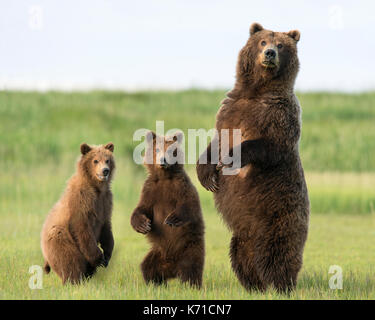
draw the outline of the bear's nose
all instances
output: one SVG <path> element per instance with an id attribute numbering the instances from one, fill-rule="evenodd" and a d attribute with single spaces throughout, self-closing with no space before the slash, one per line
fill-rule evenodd
<path id="1" fill-rule="evenodd" d="M 104 176 L 108 176 L 108 175 L 110 171 L 108 168 L 105 168 L 105 170 L 104 168 L 102 172 Z"/>
<path id="2" fill-rule="evenodd" d="M 268 59 L 274 59 L 276 56 L 276 51 L 272 49 L 267 49 L 265 52 L 265 57 Z"/>
<path id="3" fill-rule="evenodd" d="M 160 164 L 161 166 L 165 166 L 166 165 L 166 161 L 165 157 L 161 157 L 160 160 Z"/>

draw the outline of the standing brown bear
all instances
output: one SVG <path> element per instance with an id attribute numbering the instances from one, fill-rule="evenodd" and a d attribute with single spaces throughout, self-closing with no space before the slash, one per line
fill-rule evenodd
<path id="1" fill-rule="evenodd" d="M 183 168 L 183 160 L 184 156 L 180 146 L 182 138 L 182 133 L 178 133 L 171 137 L 161 137 L 150 131 L 145 138 L 148 142 L 145 154 L 145 165 L 149 174 L 144 184 L 139 202 L 131 217 L 131 225 L 136 231 L 147 235 L 152 247 L 141 264 L 141 269 L 146 283 L 162 284 L 166 283 L 168 279 L 178 277 L 182 282 L 186 282 L 193 286 L 201 287 L 205 253 L 204 244 L 204 226 L 198 193 Z"/>
<path id="2" fill-rule="evenodd" d="M 216 128 L 218 132 L 219 144 L 211 143 L 197 162 L 197 171 L 199 180 L 206 189 L 213 191 L 216 205 L 233 234 L 230 247 L 230 255 L 233 269 L 243 286 L 248 289 L 264 290 L 272 284 L 278 291 L 285 292 L 295 288 L 298 273 L 302 265 L 303 251 L 308 232 L 309 214 L 309 204 L 308 193 L 299 154 L 299 144 L 301 129 L 301 113 L 299 103 L 293 91 L 299 64 L 296 46 L 301 34 L 296 30 L 285 33 L 266 30 L 257 23 L 253 23 L 250 29 L 250 38 L 239 54 L 235 87 L 228 94 L 216 116 Z M 221 129 L 229 129 L 229 137 L 233 136 L 233 129 L 241 129 L 241 143 L 235 144 L 229 143 L 229 153 L 220 157 L 220 163 L 216 165 L 212 155 L 222 147 Z M 241 165 L 237 175 L 224 175 L 221 169 L 230 167 L 231 156 L 239 152 Z"/>
<path id="3" fill-rule="evenodd" d="M 63 284 L 67 281 L 78 283 L 84 278 L 92 276 L 98 266 L 107 266 L 113 252 L 114 241 L 111 229 L 112 195 L 110 185 L 115 167 L 113 155 L 114 146 L 111 142 L 104 146 L 91 147 L 83 143 L 80 148 L 82 155 L 77 166 L 77 172 L 69 181 L 65 192 L 49 213 L 43 227 L 41 237 L 41 245 L 45 263 L 45 270 L 48 274 L 51 268 L 57 273 L 62 280 Z M 98 247 L 99 242 L 102 250 Z"/>

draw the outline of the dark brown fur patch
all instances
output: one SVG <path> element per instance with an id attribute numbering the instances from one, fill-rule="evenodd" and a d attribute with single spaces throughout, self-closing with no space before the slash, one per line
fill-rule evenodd
<path id="1" fill-rule="evenodd" d="M 151 249 L 142 262 L 141 268 L 145 282 L 157 284 L 166 283 L 168 279 L 177 277 L 182 281 L 194 286 L 200 287 L 202 283 L 205 250 L 204 245 L 204 226 L 198 193 L 185 172 L 180 162 L 164 168 L 155 163 L 146 165 L 149 174 L 144 184 L 139 202 L 131 217 L 131 225 L 138 232 L 146 234 L 151 244 Z M 149 145 L 145 153 L 155 160 L 162 155 L 156 155 L 156 149 L 160 148 L 159 152 L 167 153 L 168 147 L 178 139 L 168 140 L 150 133 L 148 143 L 156 142 L 157 138 L 164 139 L 164 149 L 155 143 Z"/>

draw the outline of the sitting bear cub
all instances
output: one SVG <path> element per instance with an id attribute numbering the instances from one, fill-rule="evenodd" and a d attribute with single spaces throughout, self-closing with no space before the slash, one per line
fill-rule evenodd
<path id="1" fill-rule="evenodd" d="M 83 278 L 91 277 L 99 265 L 107 266 L 112 254 L 114 243 L 111 227 L 112 197 L 110 185 L 115 167 L 113 155 L 114 146 L 111 142 L 106 145 L 98 147 L 91 147 L 86 144 L 81 144 L 81 151 L 82 155 L 78 163 L 76 174 L 71 178 L 65 191 L 61 198 L 51 210 L 44 224 L 41 235 L 41 245 L 45 263 L 45 270 L 48 274 L 51 267 L 62 280 L 63 284 L 67 281 L 78 284 Z M 102 250 L 98 247 L 99 242 Z"/>
<path id="2" fill-rule="evenodd" d="M 202 277 L 204 262 L 204 226 L 198 194 L 183 168 L 183 153 L 180 147 L 183 133 L 178 133 L 171 137 L 161 137 L 150 131 L 146 137 L 148 144 L 145 154 L 145 165 L 149 174 L 144 184 L 140 200 L 131 217 L 131 225 L 136 231 L 147 235 L 152 247 L 140 266 L 146 283 L 164 284 L 168 279 L 177 277 L 183 282 L 187 282 L 193 286 L 200 287 L 202 283 Z"/>

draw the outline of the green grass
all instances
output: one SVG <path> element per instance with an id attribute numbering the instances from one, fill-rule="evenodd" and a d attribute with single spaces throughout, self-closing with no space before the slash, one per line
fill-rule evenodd
<path id="1" fill-rule="evenodd" d="M 211 91 L 189 90 L 181 92 L 144 92 L 132 93 L 116 92 L 62 93 L 56 92 L 40 93 L 0 92 L 0 112 L 1 118 L 0 135 L 1 139 L 0 156 L 2 163 L 10 165 L 30 163 L 35 164 L 48 161 L 65 163 L 65 155 L 76 155 L 77 146 L 83 141 L 94 143 L 112 140 L 116 143 L 118 155 L 131 157 L 134 145 L 131 138 L 135 130 L 143 127 L 155 130 L 155 120 L 165 120 L 166 129 L 177 128 L 184 130 L 188 128 L 210 128 L 214 126 L 215 115 L 225 94 L 225 91 Z M 303 128 L 301 144 L 301 153 L 304 166 L 307 171 L 343 171 L 356 172 L 375 171 L 375 92 L 354 95 L 318 93 L 298 94 L 303 110 Z"/>
<path id="2" fill-rule="evenodd" d="M 210 128 L 214 125 L 215 113 L 225 92 L 190 90 L 181 92 L 140 92 L 136 93 L 110 92 L 68 93 L 51 92 L 45 93 L 0 92 L 0 240 L 2 244 L 0 251 L 0 299 L 225 299 L 375 299 L 375 291 L 373 279 L 375 260 L 375 128 L 375 92 L 355 95 L 319 93 L 298 94 L 303 110 L 303 133 L 300 148 L 310 195 L 312 211 L 309 236 L 306 246 L 303 266 L 296 291 L 289 298 L 270 290 L 263 294 L 246 292 L 239 284 L 230 267 L 228 252 L 230 235 L 214 207 L 212 195 L 199 186 L 193 164 L 186 167 L 200 194 L 206 226 L 206 242 L 207 250 L 203 290 L 193 290 L 174 280 L 166 287 L 145 286 L 138 266 L 149 248 L 145 237 L 132 230 L 129 224 L 130 215 L 138 200 L 139 192 L 145 177 L 143 168 L 134 164 L 131 157 L 135 145 L 132 141 L 133 132 L 140 127 L 155 129 L 155 120 L 165 120 L 166 129 Z M 113 141 L 118 168 L 113 185 L 114 199 L 113 225 L 116 245 L 113 258 L 108 269 L 101 269 L 92 280 L 79 286 L 63 286 L 55 273 L 44 277 L 43 290 L 30 290 L 28 286 L 29 277 L 28 270 L 31 265 L 42 265 L 43 261 L 39 244 L 41 227 L 47 213 L 59 197 L 75 168 L 75 162 L 79 155 L 79 145 L 84 141 L 95 144 Z M 331 290 L 328 285 L 330 265 L 340 265 L 343 270 L 343 290 Z"/>

